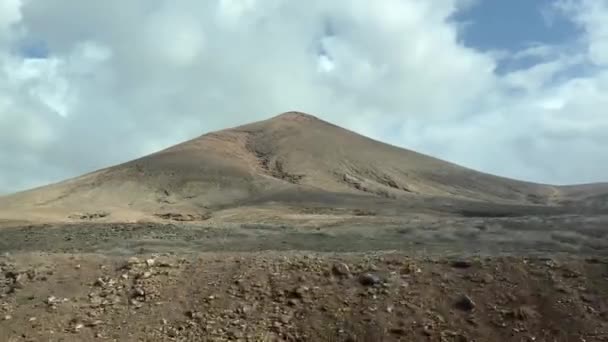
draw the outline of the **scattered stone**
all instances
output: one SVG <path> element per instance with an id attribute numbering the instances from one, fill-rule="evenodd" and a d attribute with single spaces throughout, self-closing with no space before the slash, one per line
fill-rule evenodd
<path id="1" fill-rule="evenodd" d="M 232 329 L 232 330 L 228 332 L 228 335 L 235 339 L 239 340 L 240 341 L 244 337 L 244 333 L 241 330 L 237 329 Z"/>
<path id="2" fill-rule="evenodd" d="M 72 331 L 75 333 L 79 332 L 84 326 L 84 324 L 82 323 L 74 323 Z"/>
<path id="3" fill-rule="evenodd" d="M 380 277 L 374 274 L 370 273 L 364 273 L 359 276 L 359 283 L 364 286 L 374 286 L 380 283 L 381 281 Z"/>
<path id="4" fill-rule="evenodd" d="M 142 303 L 136 299 L 135 298 L 131 298 L 133 299 L 130 299 L 129 303 L 137 308 L 141 307 L 142 305 Z"/>
<path id="5" fill-rule="evenodd" d="M 332 273 L 337 276 L 344 277 L 350 277 L 351 275 L 350 268 L 344 263 L 338 263 L 333 265 L 332 269 Z"/>
<path id="6" fill-rule="evenodd" d="M 141 288 L 137 287 L 133 289 L 132 297 L 144 297 L 145 295 L 145 291 Z"/>
<path id="7" fill-rule="evenodd" d="M 130 257 L 127 261 L 123 269 L 129 269 L 129 270 L 134 268 L 138 265 L 142 264 L 141 260 L 139 258 L 135 257 Z"/>
<path id="8" fill-rule="evenodd" d="M 528 306 L 521 306 L 512 312 L 511 315 L 512 316 L 516 319 L 524 321 L 538 316 L 538 313 L 532 307 Z"/>
<path id="9" fill-rule="evenodd" d="M 99 287 L 103 287 L 107 284 L 106 283 L 103 278 L 99 278 L 95 281 L 94 285 Z"/>
<path id="10" fill-rule="evenodd" d="M 152 276 L 152 272 L 148 271 L 145 271 L 145 272 L 138 274 L 137 278 L 143 279 L 147 279 L 151 277 Z"/>
<path id="11" fill-rule="evenodd" d="M 12 316 L 10 315 L 6 315 L 2 318 L 5 320 L 11 320 L 12 318 Z"/>
<path id="12" fill-rule="evenodd" d="M 44 302 L 48 305 L 53 305 L 57 303 L 58 301 L 56 297 L 55 296 L 51 296 L 47 298 Z"/>
<path id="13" fill-rule="evenodd" d="M 465 295 L 461 295 L 456 301 L 455 303 L 455 307 L 461 310 L 466 311 L 471 311 L 475 309 L 476 305 L 475 303 L 469 296 Z"/>
<path id="14" fill-rule="evenodd" d="M 401 273 L 404 274 L 408 274 L 408 275 L 421 273 L 422 271 L 422 269 L 415 264 L 410 262 L 411 263 L 406 263 L 401 269 Z"/>
<path id="15" fill-rule="evenodd" d="M 174 265 L 168 261 L 164 261 L 162 260 L 155 263 L 158 265 L 156 266 L 166 268 L 170 268 L 174 267 Z"/>
<path id="16" fill-rule="evenodd" d="M 86 326 L 89 327 L 93 327 L 103 324 L 103 321 L 99 320 L 93 320 L 95 321 L 90 321 L 86 323 Z"/>
<path id="17" fill-rule="evenodd" d="M 485 284 L 489 284 L 493 282 L 494 281 L 494 277 L 492 275 L 488 274 L 484 274 L 480 279 L 480 282 Z"/>
<path id="18" fill-rule="evenodd" d="M 309 288 L 305 286 L 298 286 L 287 295 L 291 298 L 303 299 L 305 295 L 309 290 Z"/>
<path id="19" fill-rule="evenodd" d="M 203 314 L 201 312 L 195 311 L 187 311 L 186 314 L 187 317 L 191 319 L 201 319 L 203 318 Z"/>
<path id="20" fill-rule="evenodd" d="M 244 305 L 237 309 L 237 310 L 241 315 L 245 317 L 250 313 L 252 309 L 251 307 L 252 306 Z"/>
<path id="21" fill-rule="evenodd" d="M 582 294 L 580 297 L 582 301 L 589 304 L 595 302 L 595 297 L 589 294 Z"/>
<path id="22" fill-rule="evenodd" d="M 281 315 L 280 319 L 281 323 L 286 324 L 288 324 L 291 320 L 291 315 Z"/>
<path id="23" fill-rule="evenodd" d="M 100 297 L 96 295 L 94 296 L 90 296 L 89 300 L 90 304 L 94 307 L 99 306 L 103 303 L 103 299 Z"/>
<path id="24" fill-rule="evenodd" d="M 155 262 L 155 259 L 149 258 L 151 259 L 147 259 L 146 261 L 146 265 L 149 267 L 150 267 L 154 266 Z"/>

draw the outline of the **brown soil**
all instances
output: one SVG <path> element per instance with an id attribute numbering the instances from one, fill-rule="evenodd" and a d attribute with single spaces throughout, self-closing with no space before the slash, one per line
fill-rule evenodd
<path id="1" fill-rule="evenodd" d="M 297 252 L 267 253 L 252 253 L 180 255 L 141 255 L 137 258 L 123 258 L 84 254 L 19 254 L 2 258 L 0 278 L 0 341 L 336 341 L 608 341 L 608 260 L 593 258 L 525 258 L 509 257 L 453 259 L 413 258 L 397 253 L 355 254 L 318 254 Z"/>

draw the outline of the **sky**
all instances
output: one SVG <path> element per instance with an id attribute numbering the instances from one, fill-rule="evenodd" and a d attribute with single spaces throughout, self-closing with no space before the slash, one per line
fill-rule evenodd
<path id="1" fill-rule="evenodd" d="M 370 137 L 493 174 L 541 183 L 562 184 L 608 181 L 608 0 L 387 0 L 379 1 L 357 0 L 190 0 L 74 1 L 52 0 L 0 0 L 0 193 L 8 193 L 55 182 L 145 155 L 208 132 L 259 120 L 290 110 L 306 112 Z"/>

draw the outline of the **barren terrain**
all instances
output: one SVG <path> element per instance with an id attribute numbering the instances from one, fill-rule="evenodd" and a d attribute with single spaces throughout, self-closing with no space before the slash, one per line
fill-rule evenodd
<path id="1" fill-rule="evenodd" d="M 361 136 L 306 114 L 291 111 L 272 119 L 212 133 L 136 160 L 51 185 L 0 198 L 0 341 L 604 341 L 608 341 L 608 184 L 561 186 L 530 183 L 488 175 Z"/>

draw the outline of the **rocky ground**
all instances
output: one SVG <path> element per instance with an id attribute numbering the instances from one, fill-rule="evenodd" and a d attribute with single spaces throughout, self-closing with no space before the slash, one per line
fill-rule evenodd
<path id="1" fill-rule="evenodd" d="M 304 113 L 289 112 L 268 120 L 211 133 L 138 159 L 55 184 L 0 197 L 0 273 L 0 341 L 399 341 L 608 341 L 608 184 L 553 186 L 522 182 L 481 173 L 411 151 L 375 141 Z"/>
<path id="2" fill-rule="evenodd" d="M 415 215 L 388 217 L 369 216 L 342 218 L 328 215 L 321 221 L 318 216 L 310 215 L 306 219 L 290 222 L 274 220 L 263 220 L 253 216 L 255 223 L 228 223 L 224 222 L 198 223 L 176 221 L 135 223 L 106 223 L 102 222 L 58 223 L 38 225 L 24 224 L 6 224 L 3 228 L 0 221 L 0 253 L 11 252 L 93 253 L 119 255 L 129 255 L 134 253 L 185 252 L 253 252 L 269 250 L 280 251 L 303 250 L 325 252 L 360 252 L 395 250 L 405 252 L 409 255 L 441 257 L 471 255 L 495 256 L 500 255 L 552 256 L 559 254 L 593 256 L 608 256 L 608 215 L 530 215 L 515 217 L 470 217 Z"/>
<path id="3" fill-rule="evenodd" d="M 107 223 L 99 222 L 35 225 L 7 222 L 0 229 L 0 320 L 0 341 L 372 341 L 608 341 L 608 218 L 603 215 L 558 215 L 507 217 L 438 217 L 411 215 L 403 218 L 367 217 L 332 222 L 300 221 L 298 225 L 261 221 L 254 224 L 173 222 L 169 223 Z"/>
<path id="4" fill-rule="evenodd" d="M 189 253 L 142 254 L 133 256 L 24 252 L 5 254 L 0 260 L 0 341 L 608 341 L 608 259 L 604 257 L 519 257 L 507 256 L 450 258 L 444 257 L 412 257 L 401 252 L 349 253 L 334 254 L 305 252 Z"/>

